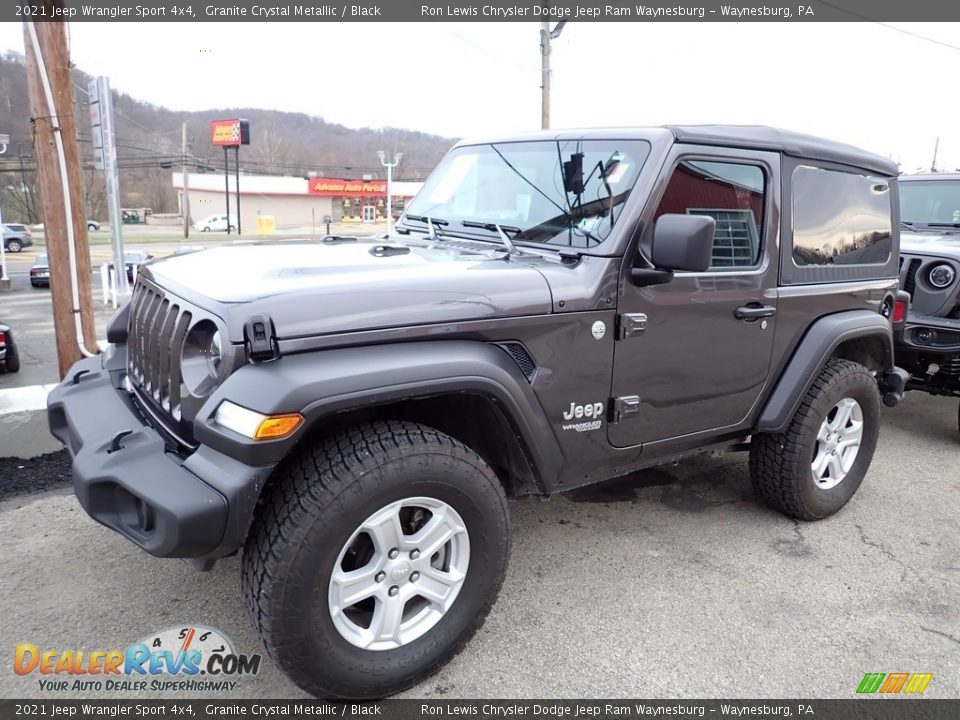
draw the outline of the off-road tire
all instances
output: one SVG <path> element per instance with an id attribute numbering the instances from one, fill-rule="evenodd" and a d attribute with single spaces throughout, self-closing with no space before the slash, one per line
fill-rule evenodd
<path id="1" fill-rule="evenodd" d="M 399 692 L 434 674 L 467 643 L 485 620 L 503 581 L 510 549 L 509 513 L 502 486 L 489 466 L 467 446 L 435 429 L 408 422 L 382 421 L 355 427 L 303 449 L 282 463 L 261 501 L 243 551 L 242 585 L 250 615 L 269 655 L 298 686 L 315 696 L 351 699 L 377 699 Z M 464 585 L 450 609 L 427 634 L 395 649 L 374 651 L 353 646 L 338 632 L 331 618 L 327 598 L 331 574 L 344 543 L 370 514 L 396 500 L 420 496 L 433 497 L 450 505 L 459 513 L 469 533 L 470 561 Z"/>
<path id="2" fill-rule="evenodd" d="M 785 431 L 779 434 L 760 433 L 752 437 L 749 465 L 751 481 L 756 491 L 768 505 L 791 517 L 806 520 L 822 519 L 836 512 L 847 503 L 859 487 L 872 460 L 879 434 L 880 400 L 876 380 L 866 367 L 848 360 L 833 358 L 823 367 Z M 818 430 L 828 414 L 842 398 L 852 398 L 859 403 L 863 416 L 863 434 L 858 454 L 850 470 L 839 484 L 829 489 L 821 489 L 814 481 L 811 466 Z"/>

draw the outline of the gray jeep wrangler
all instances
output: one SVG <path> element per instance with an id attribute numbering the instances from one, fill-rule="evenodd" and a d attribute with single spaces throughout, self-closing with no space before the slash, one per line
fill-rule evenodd
<path id="1" fill-rule="evenodd" d="M 839 511 L 859 488 L 875 451 L 881 402 L 897 404 L 908 375 L 895 367 L 891 314 L 898 289 L 897 168 L 889 161 L 837 143 L 766 128 L 671 127 L 543 133 L 459 144 L 439 163 L 390 236 L 227 246 L 144 265 L 130 301 L 109 324 L 107 353 L 78 363 L 49 398 L 49 427 L 72 454 L 76 496 L 89 515 L 157 557 L 195 558 L 199 564 L 242 551 L 242 589 L 255 625 L 270 655 L 300 687 L 318 696 L 373 698 L 399 692 L 433 673 L 461 649 L 486 618 L 503 580 L 511 543 L 507 496 L 550 495 L 705 451 L 748 450 L 750 477 L 761 499 L 792 517 L 811 521 Z"/>
<path id="2" fill-rule="evenodd" d="M 902 247 L 900 265 L 901 288 L 912 296 L 902 332 L 898 330 L 895 337 L 897 360 L 911 375 L 906 387 L 938 395 L 960 397 L 960 242 L 960 174 L 935 173 L 900 177 L 901 225 Z M 960 427 L 960 407 L 958 407 L 958 427 Z"/>

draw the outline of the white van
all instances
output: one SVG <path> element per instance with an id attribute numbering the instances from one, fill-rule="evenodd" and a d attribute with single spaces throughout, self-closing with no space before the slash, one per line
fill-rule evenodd
<path id="1" fill-rule="evenodd" d="M 227 214 L 213 214 L 199 221 L 194 224 L 194 229 L 199 231 L 206 232 L 214 231 L 217 232 L 224 232 L 228 230 L 228 218 Z M 229 223 L 229 229 L 234 232 L 236 228 L 236 218 L 231 215 Z"/>

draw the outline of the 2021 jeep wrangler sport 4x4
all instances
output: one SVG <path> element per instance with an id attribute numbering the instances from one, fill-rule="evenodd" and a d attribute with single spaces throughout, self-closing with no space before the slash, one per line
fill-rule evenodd
<path id="1" fill-rule="evenodd" d="M 107 353 L 79 362 L 49 397 L 49 427 L 71 452 L 76 495 L 88 514 L 155 556 L 210 560 L 242 551 L 242 588 L 255 625 L 270 655 L 300 687 L 319 696 L 374 698 L 401 691 L 436 671 L 468 641 L 486 617 L 504 577 L 511 540 L 507 496 L 556 493 L 704 451 L 750 449 L 750 479 L 765 502 L 796 519 L 820 519 L 840 509 L 857 490 L 875 453 L 881 401 L 895 405 L 907 376 L 894 366 L 891 315 L 897 291 L 898 229 L 895 165 L 849 146 L 765 128 L 670 127 L 549 133 L 458 144 L 435 169 L 390 236 L 227 246 L 145 265 L 130 301 L 109 324 Z"/>

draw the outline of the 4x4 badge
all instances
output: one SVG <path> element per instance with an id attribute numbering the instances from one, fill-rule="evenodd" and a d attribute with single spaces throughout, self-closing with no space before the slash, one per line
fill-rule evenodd
<path id="1" fill-rule="evenodd" d="M 606 327 L 604 321 L 597 321 L 592 324 L 591 333 L 595 339 L 600 340 L 605 336 L 606 332 Z"/>

